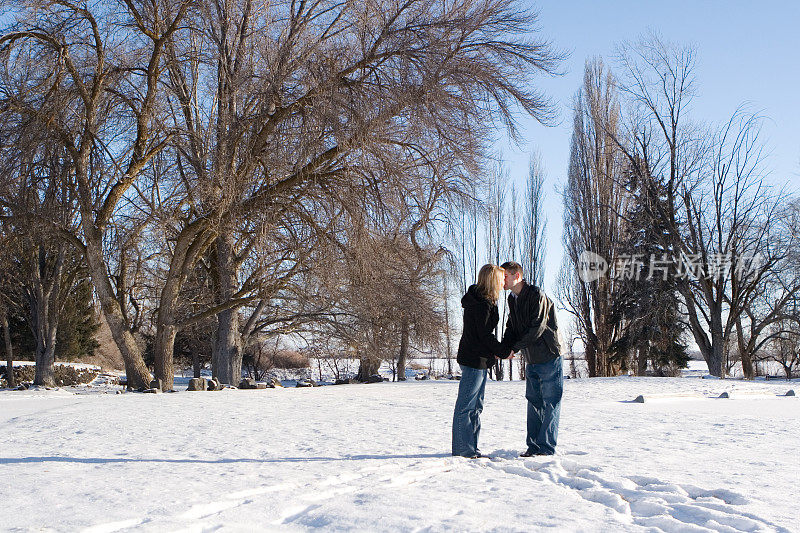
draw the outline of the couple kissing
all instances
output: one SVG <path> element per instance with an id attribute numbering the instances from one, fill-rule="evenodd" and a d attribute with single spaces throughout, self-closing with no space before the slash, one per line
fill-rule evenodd
<path id="1" fill-rule="evenodd" d="M 482 457 L 478 442 L 488 368 L 495 364 L 496 358 L 511 359 L 517 356 L 522 357 L 525 364 L 527 411 L 527 426 L 526 449 L 519 455 L 526 457 L 537 455 L 553 455 L 556 449 L 563 384 L 562 357 L 554 305 L 541 289 L 524 281 L 522 265 L 509 261 L 500 266 L 489 264 L 483 266 L 479 271 L 477 283 L 471 286 L 461 300 L 463 310 L 463 330 L 458 349 L 457 359 L 462 371 L 454 412 L 452 435 L 452 455 L 473 458 Z M 509 314 L 502 341 L 498 341 L 494 332 L 499 321 L 498 302 L 503 289 L 510 291 L 508 298 Z"/>

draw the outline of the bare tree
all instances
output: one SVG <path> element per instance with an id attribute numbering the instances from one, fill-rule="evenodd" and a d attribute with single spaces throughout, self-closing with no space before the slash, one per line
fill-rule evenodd
<path id="1" fill-rule="evenodd" d="M 76 285 L 83 270 L 82 259 L 70 240 L 62 235 L 77 232 L 75 199 L 68 183 L 69 166 L 63 163 L 67 158 L 63 150 L 53 138 L 35 123 L 16 113 L 7 113 L 2 116 L 3 135 L 8 143 L 2 149 L 0 205 L 5 206 L 7 214 L 0 219 L 6 239 L 7 277 L 17 289 L 8 291 L 16 293 L 17 307 L 31 331 L 35 346 L 33 351 L 36 364 L 34 384 L 54 386 L 54 365 L 59 322 L 62 311 Z"/>
<path id="2" fill-rule="evenodd" d="M 581 279 L 577 274 L 583 253 L 587 251 L 600 256 L 613 266 L 622 250 L 626 229 L 624 216 L 630 199 L 621 181 L 624 160 L 616 142 L 620 127 L 620 107 L 612 75 L 599 59 L 587 63 L 583 88 L 576 97 L 573 133 L 567 185 L 564 195 L 564 239 L 567 252 L 560 279 L 559 294 L 568 311 L 575 316 L 584 346 L 590 377 L 615 375 L 621 370 L 620 355 L 615 349 L 617 341 L 623 337 L 625 324 L 616 306 L 621 288 L 621 281 L 606 274 L 596 280 Z"/>
<path id="3" fill-rule="evenodd" d="M 521 245 L 518 251 L 514 245 L 510 247 L 511 257 L 515 257 L 519 252 L 523 269 L 531 283 L 539 287 L 543 286 L 545 269 L 544 260 L 544 251 L 546 244 L 546 233 L 547 221 L 542 211 L 543 189 L 545 174 L 540 155 L 535 153 L 530 156 L 528 177 L 524 191 L 524 201 L 522 205 L 521 238 Z M 512 204 L 512 218 L 509 230 L 511 236 L 515 236 L 517 231 L 516 198 Z M 525 379 L 525 358 L 519 358 L 519 374 L 521 379 Z"/>
<path id="4" fill-rule="evenodd" d="M 762 295 L 768 279 L 783 255 L 767 236 L 772 234 L 775 215 L 784 201 L 782 193 L 773 193 L 764 182 L 763 151 L 758 117 L 738 109 L 723 127 L 714 134 L 702 135 L 699 129 L 687 123 L 684 115 L 692 94 L 693 51 L 667 45 L 653 36 L 622 55 L 631 82 L 627 90 L 643 111 L 633 136 L 633 147 L 628 153 L 636 179 L 654 191 L 663 190 L 668 201 L 656 204 L 655 218 L 666 227 L 663 245 L 676 259 L 678 288 L 684 300 L 689 327 L 713 375 L 726 375 L 727 348 L 736 342 L 747 377 L 753 376 L 752 355 L 757 348 L 759 335 L 769 323 L 781 314 L 781 308 L 797 289 L 792 287 L 772 302 L 772 309 L 760 319 L 753 314 L 747 318 L 751 328 L 746 335 L 741 321 Z M 764 262 L 758 266 L 751 262 L 760 257 Z M 735 341 L 732 335 L 735 330 L 739 332 Z"/>
<path id="5" fill-rule="evenodd" d="M 452 358 L 452 337 L 449 312 L 449 302 L 450 302 L 448 285 L 449 281 L 446 270 L 442 269 L 442 305 L 444 312 L 444 333 L 446 348 L 447 372 L 448 377 L 453 375 Z"/>
<path id="6" fill-rule="evenodd" d="M 357 354 L 360 364 L 357 378 L 365 381 L 378 372 L 381 363 L 386 360 L 392 361 L 396 379 L 403 380 L 408 357 L 413 349 L 420 351 L 426 345 L 436 345 L 444 327 L 438 312 L 438 293 L 437 286 L 423 287 L 432 281 L 415 269 L 408 269 L 408 256 L 393 255 L 399 247 L 403 255 L 412 253 L 407 242 L 375 236 L 370 244 L 362 242 L 361 249 L 346 262 L 342 261 L 350 275 L 346 278 L 340 274 L 339 279 L 348 279 L 348 283 L 343 286 L 336 307 L 339 311 L 331 314 L 326 325 L 318 322 L 317 327 L 321 335 L 338 339 L 345 350 Z"/>
<path id="7" fill-rule="evenodd" d="M 488 239 L 487 252 L 487 262 L 497 265 L 504 263 L 502 255 L 508 247 L 508 225 L 507 218 L 508 172 L 501 164 L 492 175 L 490 192 L 487 204 L 487 235 Z M 503 361 L 498 358 L 490 371 L 498 381 L 504 379 Z M 500 336 L 502 332 L 502 326 L 505 322 L 505 316 L 506 306 L 502 306 L 500 318 L 494 332 L 495 336 Z"/>
<path id="8" fill-rule="evenodd" d="M 14 362 L 13 348 L 10 336 L 8 320 L 8 313 L 4 307 L 0 311 L 2 311 L 2 316 L 0 316 L 0 325 L 2 326 L 4 339 L 4 349 L 6 352 L 6 378 L 7 386 L 11 388 L 16 386 L 15 378 L 13 372 L 13 360 Z"/>
<path id="9" fill-rule="evenodd" d="M 277 4 L 269 9 L 255 9 L 251 1 L 206 3 L 198 13 L 211 23 L 209 30 L 175 46 L 171 74 L 179 131 L 178 157 L 189 183 L 198 183 L 196 214 L 185 223 L 197 230 L 186 242 L 203 239 L 200 227 L 217 234 L 214 243 L 219 284 L 217 361 L 235 361 L 241 351 L 237 308 L 251 296 L 242 293 L 238 268 L 250 248 L 247 241 L 236 243 L 237 226 L 253 212 L 294 210 L 299 205 L 318 205 L 353 197 L 379 207 L 380 203 L 363 196 L 385 188 L 377 180 L 399 187 L 407 166 L 427 165 L 432 175 L 455 179 L 453 161 L 457 158 L 464 169 L 477 169 L 483 147 L 477 133 L 489 125 L 478 111 L 487 101 L 463 97 L 468 94 L 489 96 L 488 104 L 510 118 L 507 102 L 516 101 L 539 118 L 546 117 L 547 103 L 536 94 L 526 94 L 501 79 L 500 73 L 526 65 L 551 70 L 555 56 L 540 45 L 519 41 L 505 30 L 530 20 L 506 3 L 466 1 L 434 8 L 428 2 L 414 1 L 399 5 L 376 1 L 366 11 L 348 4 L 325 2 Z M 169 334 L 157 348 L 157 358 L 168 357 Z M 215 58 L 203 65 L 198 46 Z M 309 217 L 305 222 L 324 228 L 325 221 Z M 475 53 L 482 49 L 494 58 L 491 63 Z M 205 78 L 215 96 L 203 96 Z M 225 380 L 237 365 L 223 365 Z"/>
<path id="10" fill-rule="evenodd" d="M 736 314 L 736 345 L 741 361 L 744 376 L 748 379 L 755 377 L 755 361 L 761 358 L 758 353 L 773 338 L 783 335 L 784 327 L 771 327 L 777 324 L 788 324 L 794 316 L 792 312 L 800 294 L 800 273 L 796 253 L 798 233 L 800 229 L 800 210 L 796 201 L 789 203 L 782 194 L 773 195 L 771 199 L 763 197 L 768 193 L 757 190 L 752 193 L 758 195 L 759 210 L 743 221 L 736 237 L 737 252 L 747 263 L 734 265 L 730 274 L 731 280 L 730 295 L 726 298 L 731 314 Z"/>
<path id="11" fill-rule="evenodd" d="M 324 271 L 318 270 L 316 274 L 337 311 L 330 316 L 329 331 L 360 353 L 359 379 L 365 380 L 375 373 L 383 360 L 396 361 L 396 379 L 404 380 L 407 361 L 411 353 L 439 347 L 442 333 L 446 329 L 441 308 L 440 272 L 445 251 L 433 243 L 432 224 L 438 209 L 435 197 L 443 193 L 433 182 L 427 190 L 417 181 L 417 187 L 381 196 L 387 205 L 396 207 L 374 220 L 367 211 L 360 212 L 357 224 L 345 223 L 349 238 L 340 247 L 341 259 Z"/>
<path id="12" fill-rule="evenodd" d="M 0 262 L 0 286 L 2 289 L 0 292 L 0 327 L 2 328 L 3 340 L 3 346 L 5 351 L 6 371 L 6 381 L 9 388 L 16 386 L 13 370 L 14 353 L 11 338 L 8 319 L 11 309 L 14 305 L 16 301 L 12 297 L 12 277 L 11 272 L 12 266 L 7 253 Z M 3 249 L 8 250 L 10 238 L 6 231 L 6 225 L 0 225 L 0 245 Z M 5 212 L 4 208 L 0 207 L 0 212 Z"/>
<path id="13" fill-rule="evenodd" d="M 539 154 L 535 153 L 530 156 L 528 179 L 526 184 L 523 209 L 522 230 L 522 266 L 532 284 L 541 287 L 544 281 L 545 266 L 544 261 L 544 251 L 546 244 L 546 235 L 547 221 L 542 210 L 542 203 L 544 199 L 543 187 L 545 178 L 545 171 Z"/>
<path id="14" fill-rule="evenodd" d="M 524 250 L 527 243 L 523 242 L 520 247 L 519 238 L 521 228 L 519 228 L 519 210 L 518 206 L 516 186 L 512 183 L 511 196 L 511 210 L 509 214 L 509 222 L 506 229 L 508 235 L 506 257 L 512 259 L 524 255 L 520 249 Z M 499 324 L 505 324 L 507 319 L 508 311 L 508 305 L 507 298 L 502 297 L 498 305 L 500 309 L 500 317 Z M 519 357 L 519 378 L 525 380 L 524 357 Z M 509 360 L 509 380 L 513 380 L 514 370 L 514 364 L 513 360 Z M 523 227 L 522 229 L 523 241 L 525 232 Z M 523 263 L 523 271 L 527 268 Z"/>
<path id="15" fill-rule="evenodd" d="M 527 83 L 535 73 L 551 73 L 560 59 L 547 44 L 530 40 L 526 35 L 536 18 L 509 0 L 462 0 L 442 5 L 420 0 L 400 4 L 379 0 L 360 5 L 325 1 L 257 5 L 249 0 L 201 0 L 107 3 L 84 6 L 42 0 L 31 3 L 0 39 L 3 50 L 2 109 L 34 121 L 58 140 L 69 157 L 69 175 L 79 207 L 81 229 L 71 242 L 83 252 L 105 318 L 124 358 L 130 386 L 147 386 L 150 378 L 124 304 L 136 307 L 109 273 L 108 237 L 119 218 L 143 210 L 163 246 L 149 270 L 159 275 L 154 298 L 154 371 L 164 389 L 172 389 L 174 340 L 178 329 L 208 316 L 217 317 L 216 365 L 227 381 L 235 380 L 250 319 L 243 326 L 238 309 L 268 307 L 272 292 L 260 293 L 258 287 L 275 272 L 256 266 L 248 270 L 254 250 L 266 242 L 260 237 L 287 231 L 287 212 L 300 217 L 307 226 L 324 230 L 327 220 L 305 214 L 323 215 L 344 198 L 379 208 L 385 189 L 401 190 L 409 168 L 425 168 L 428 179 L 455 191 L 480 171 L 494 115 L 514 133 L 514 105 L 540 120 L 547 120 L 553 107 Z M 180 295 L 196 264 L 209 253 L 213 255 L 216 298 L 212 307 L 181 318 L 179 310 Z M 288 259 L 302 266 L 302 256 Z"/>
<path id="16" fill-rule="evenodd" d="M 754 247 L 759 250 L 758 255 L 746 257 L 755 257 L 758 263 L 734 269 L 731 275 L 730 312 L 737 313 L 735 329 L 736 333 L 736 345 L 741 361 L 743 374 L 748 380 L 755 377 L 755 363 L 760 357 L 759 352 L 772 337 L 779 334 L 780 328 L 770 331 L 770 325 L 783 322 L 800 293 L 800 282 L 795 271 L 788 267 L 786 246 L 796 247 L 796 233 L 780 232 L 772 237 L 762 236 L 765 240 Z M 764 225 L 773 226 L 782 219 L 769 217 L 761 221 Z"/>
<path id="17" fill-rule="evenodd" d="M 772 334 L 767 342 L 765 353 L 763 359 L 769 361 L 773 361 L 780 365 L 787 379 L 791 379 L 796 368 L 800 367 L 800 323 L 797 319 L 796 309 L 793 309 L 793 317 L 775 322 L 769 328 Z"/>
<path id="18" fill-rule="evenodd" d="M 134 387 L 149 386 L 150 375 L 143 362 L 141 349 L 132 336 L 106 268 L 103 239 L 121 200 L 167 142 L 170 134 L 160 131 L 159 100 L 164 47 L 178 29 L 192 0 L 180 2 L 151 2 L 140 4 L 130 1 L 114 5 L 77 5 L 67 2 L 32 2 L 0 39 L 3 56 L 3 108 L 36 122 L 62 145 L 70 161 L 70 184 L 74 186 L 80 213 L 81 235 L 75 235 L 73 244 L 82 250 L 104 315 L 125 362 L 128 381 Z"/>
<path id="19" fill-rule="evenodd" d="M 481 226 L 479 213 L 483 208 L 483 204 L 474 197 L 472 200 L 459 206 L 454 218 L 458 219 L 454 224 L 454 247 L 456 251 L 455 266 L 462 294 L 466 292 L 468 288 L 477 278 L 478 267 L 479 231 Z"/>

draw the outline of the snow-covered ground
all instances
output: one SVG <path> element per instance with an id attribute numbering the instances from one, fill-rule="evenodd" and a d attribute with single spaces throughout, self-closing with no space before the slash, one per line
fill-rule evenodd
<path id="1" fill-rule="evenodd" d="M 778 395 L 800 387 L 797 381 L 742 382 L 691 378 L 620 378 L 566 381 L 558 456 L 519 459 L 524 443 L 524 382 L 489 382 L 480 445 L 490 459 L 471 460 L 449 457 L 452 409 L 458 385 L 455 381 L 431 381 L 293 389 L 243 390 L 165 394 L 74 394 L 75 390 L 0 392 L 0 531 L 199 531 L 304 530 L 415 531 L 796 531 L 800 529 L 797 484 L 800 477 L 800 399 Z M 641 393 L 645 403 L 628 403 Z M 728 391 L 730 399 L 715 398 Z"/>

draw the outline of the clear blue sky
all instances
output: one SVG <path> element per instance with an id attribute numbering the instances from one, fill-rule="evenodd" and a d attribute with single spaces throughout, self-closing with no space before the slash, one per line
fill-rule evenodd
<path id="1" fill-rule="evenodd" d="M 558 192 L 565 182 L 571 129 L 572 99 L 582 82 L 585 60 L 599 55 L 614 69 L 614 46 L 622 40 L 633 40 L 650 29 L 660 33 L 665 40 L 694 46 L 697 53 L 696 74 L 698 95 L 692 103 L 693 119 L 723 122 L 744 102 L 766 117 L 763 132 L 770 154 L 766 165 L 771 171 L 770 180 L 775 183 L 789 183 L 793 190 L 800 189 L 800 30 L 800 2 L 786 1 L 745 2 L 741 1 L 588 1 L 538 2 L 530 4 L 539 11 L 540 34 L 570 55 L 563 65 L 564 75 L 555 79 L 540 79 L 537 85 L 560 104 L 560 125 L 548 128 L 528 119 L 521 119 L 523 146 L 516 146 L 503 136 L 497 143 L 509 169 L 511 178 L 521 184 L 526 179 L 530 151 L 539 150 L 547 173 L 545 209 L 548 220 L 545 290 L 554 295 L 556 276 L 562 260 L 562 219 L 561 198 Z"/>

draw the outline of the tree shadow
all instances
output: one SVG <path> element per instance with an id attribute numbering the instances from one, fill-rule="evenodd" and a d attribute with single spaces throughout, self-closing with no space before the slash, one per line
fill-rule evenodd
<path id="1" fill-rule="evenodd" d="M 6 457 L 0 457 L 0 464 L 27 464 L 52 462 L 60 463 L 101 464 L 128 463 L 158 463 L 207 464 L 225 464 L 248 463 L 262 464 L 273 463 L 333 462 L 342 462 L 364 460 L 382 460 L 444 458 L 452 456 L 448 453 L 440 454 L 410 454 L 388 455 L 371 454 L 353 455 L 338 457 L 288 457 L 263 459 L 247 458 L 195 459 L 189 458 L 183 459 L 161 458 L 127 458 L 123 457 L 113 458 L 72 457 L 56 456 Z"/>

